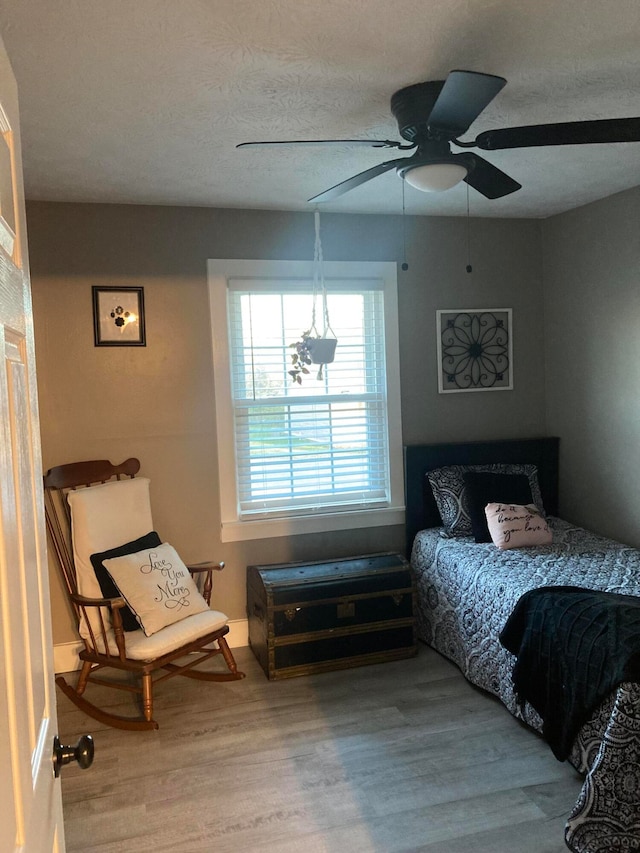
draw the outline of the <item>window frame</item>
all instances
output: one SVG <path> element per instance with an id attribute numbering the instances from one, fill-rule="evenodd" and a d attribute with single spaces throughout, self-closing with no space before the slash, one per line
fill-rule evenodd
<path id="1" fill-rule="evenodd" d="M 405 518 L 400 386 L 397 287 L 397 266 L 395 262 L 323 262 L 324 278 L 357 279 L 380 279 L 383 285 L 386 374 L 386 389 L 389 459 L 390 499 L 387 506 L 381 507 L 289 514 L 250 519 L 239 517 L 237 492 L 235 438 L 230 361 L 227 294 L 229 279 L 313 279 L 313 262 L 229 259 L 208 259 L 208 285 L 211 322 L 220 506 L 221 542 L 230 542 L 379 526 L 404 524 Z"/>

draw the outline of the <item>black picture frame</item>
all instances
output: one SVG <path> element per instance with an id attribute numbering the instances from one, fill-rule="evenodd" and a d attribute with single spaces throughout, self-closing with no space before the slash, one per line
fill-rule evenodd
<path id="1" fill-rule="evenodd" d="M 144 289 L 140 287 L 92 286 L 94 333 L 94 346 L 146 346 L 144 302 Z"/>
<path id="2" fill-rule="evenodd" d="M 513 391 L 513 351 L 512 308 L 492 308 L 486 309 L 436 310 L 438 375 L 438 390 L 440 394 L 486 391 Z"/>

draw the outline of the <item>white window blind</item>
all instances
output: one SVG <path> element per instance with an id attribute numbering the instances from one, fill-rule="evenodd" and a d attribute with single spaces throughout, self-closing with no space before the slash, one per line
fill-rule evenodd
<path id="1" fill-rule="evenodd" d="M 236 460 L 238 514 L 241 519 L 277 514 L 292 515 L 390 505 L 390 490 L 383 285 L 379 280 L 327 281 L 329 315 L 338 343 L 334 362 L 323 367 L 321 380 L 317 378 L 318 366 L 311 365 L 301 384 L 294 383 L 288 372 L 291 367 L 291 345 L 309 325 L 312 305 L 312 280 L 293 281 L 230 279 L 228 297 L 229 325 L 229 349 Z"/>

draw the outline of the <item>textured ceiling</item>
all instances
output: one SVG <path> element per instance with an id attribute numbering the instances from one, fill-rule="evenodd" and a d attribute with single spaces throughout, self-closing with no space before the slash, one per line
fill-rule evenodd
<path id="1" fill-rule="evenodd" d="M 505 76 L 508 84 L 471 127 L 466 139 L 491 128 L 574 120 L 640 116 L 640 2 L 634 0 L 395 0 L 41 0 L 0 0 L 0 29 L 18 81 L 22 118 L 23 158 L 28 199 L 309 210 L 306 199 L 356 173 L 402 153 L 365 148 L 234 149 L 237 143 L 248 140 L 347 137 L 400 138 L 388 107 L 391 93 L 411 83 L 444 78 L 450 69 L 466 69 Z M 521 183 L 522 191 L 492 202 L 470 189 L 471 215 L 544 217 L 640 184 L 640 143 L 523 149 L 482 154 Z M 392 170 L 323 208 L 341 212 L 401 212 L 403 185 Z M 444 193 L 424 194 L 406 187 L 406 210 L 412 214 L 465 215 L 466 184 Z"/>

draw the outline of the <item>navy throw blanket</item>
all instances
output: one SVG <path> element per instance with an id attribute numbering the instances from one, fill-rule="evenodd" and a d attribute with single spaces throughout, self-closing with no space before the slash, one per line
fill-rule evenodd
<path id="1" fill-rule="evenodd" d="M 514 690 L 519 699 L 530 703 L 543 719 L 543 734 L 558 760 L 567 759 L 578 731 L 608 694 L 623 681 L 640 681 L 640 597 L 603 592 L 568 586 L 537 588 L 526 593 L 520 598 L 499 637 L 501 644 L 517 657 L 513 673 Z"/>

